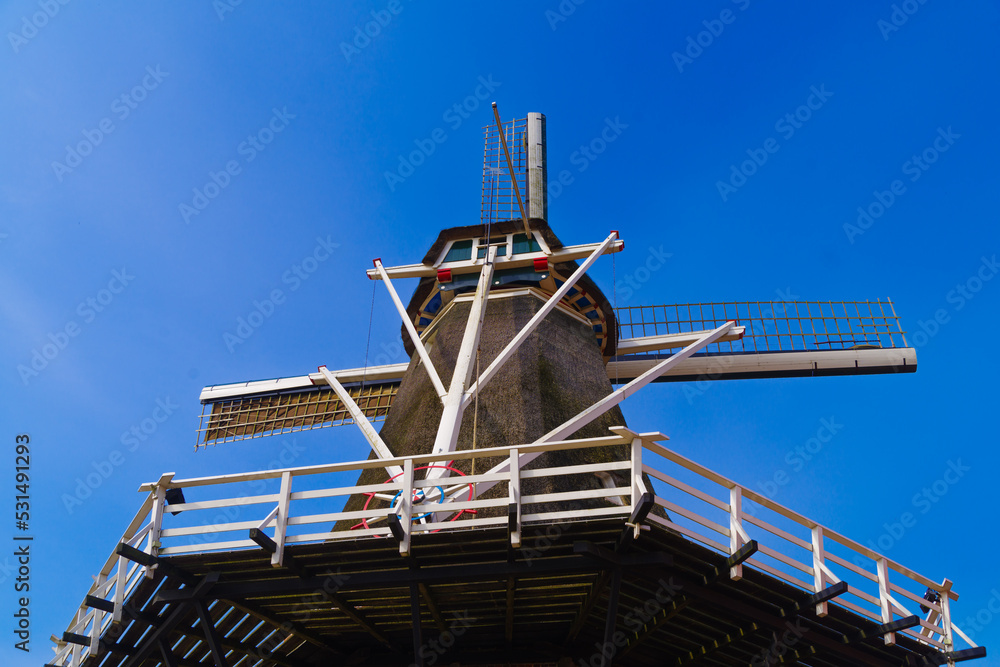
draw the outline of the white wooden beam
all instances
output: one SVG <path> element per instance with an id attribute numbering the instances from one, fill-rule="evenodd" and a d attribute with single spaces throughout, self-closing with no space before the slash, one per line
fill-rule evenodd
<path id="1" fill-rule="evenodd" d="M 283 558 L 286 539 L 286 534 L 289 516 L 292 476 L 288 470 L 282 473 L 278 504 L 278 510 L 275 520 L 274 542 L 277 548 L 271 557 L 271 565 L 280 568 L 283 564 Z"/>
<path id="2" fill-rule="evenodd" d="M 476 392 L 480 391 L 512 356 L 528 337 L 574 286 L 577 282 L 596 261 L 618 238 L 618 232 L 612 232 L 603 242 L 596 247 L 587 259 L 578 268 L 548 300 L 545 304 L 525 325 L 486 369 L 466 393 L 463 402 L 463 406 L 467 406 L 473 399 Z"/>
<path id="3" fill-rule="evenodd" d="M 680 348 L 684 347 L 695 341 L 708 332 L 708 330 L 650 336 L 619 340 L 616 347 L 616 355 L 634 354 L 644 352 Z M 721 337 L 717 342 L 727 342 L 739 340 L 744 336 L 745 326 L 735 326 L 731 333 Z"/>
<path id="4" fill-rule="evenodd" d="M 552 251 L 547 255 L 543 252 L 525 253 L 514 256 L 497 257 L 498 268 L 520 268 L 532 266 L 535 258 L 546 258 L 552 263 L 559 263 L 588 257 L 599 244 L 595 243 L 563 247 Z M 392 278 L 406 278 L 437 277 L 437 265 L 415 264 L 393 267 L 386 267 L 386 272 Z M 480 260 L 472 259 L 460 264 L 455 263 L 450 266 L 453 275 L 458 275 L 477 272 L 480 268 Z M 624 248 L 624 244 L 621 240 L 617 240 L 608 248 L 607 253 L 619 252 Z M 376 269 L 368 269 L 367 274 L 370 279 L 381 279 Z"/>
<path id="5" fill-rule="evenodd" d="M 633 394 L 682 361 L 727 333 L 735 326 L 735 322 L 728 322 L 709 332 L 677 353 L 659 363 L 631 382 L 615 391 L 532 443 L 537 444 L 564 439 L 620 403 L 628 396 Z M 502 473 L 508 470 L 508 461 L 503 461 L 485 474 Z M 496 482 L 484 482 L 477 485 L 475 490 L 477 494 L 483 493 L 496 484 Z M 522 454 L 521 465 L 526 465 L 543 453 Z M 460 492 L 456 490 L 448 493 L 449 499 L 454 500 Z"/>
<path id="6" fill-rule="evenodd" d="M 470 382 L 475 369 L 473 361 L 478 345 L 485 313 L 486 303 L 492 280 L 496 247 L 492 245 L 488 251 L 487 261 L 482 268 L 475 298 L 472 303 L 455 366 L 432 451 L 434 453 L 446 453 L 454 451 L 466 403 L 463 402 L 465 391 Z M 447 470 L 443 468 L 432 468 L 427 471 L 426 478 L 433 479 L 447 476 Z"/>
<path id="7" fill-rule="evenodd" d="M 319 366 L 319 371 L 336 393 L 352 417 L 355 423 L 363 433 L 378 458 L 383 459 L 390 459 L 394 456 L 372 425 L 361 409 L 334 375 L 324 366 Z M 391 476 L 401 473 L 403 469 L 396 465 L 390 465 L 385 468 Z"/>
<path id="8" fill-rule="evenodd" d="M 417 353 L 422 361 L 434 387 L 443 403 L 447 392 L 424 346 L 393 285 L 380 259 L 375 259 L 374 264 L 376 269 L 387 288 Z"/>
<path id="9" fill-rule="evenodd" d="M 858 373 L 875 371 L 886 373 L 915 371 L 917 366 L 917 356 L 914 348 L 884 348 L 878 349 L 835 350 L 806 350 L 782 352 L 744 353 L 739 352 L 703 355 L 682 362 L 662 373 L 662 377 L 678 377 L 695 381 L 729 379 L 734 376 L 788 377 L 811 375 L 850 374 L 853 370 Z M 606 367 L 608 377 L 613 380 L 635 378 L 659 363 L 659 359 L 630 359 L 626 357 L 610 361 Z"/>

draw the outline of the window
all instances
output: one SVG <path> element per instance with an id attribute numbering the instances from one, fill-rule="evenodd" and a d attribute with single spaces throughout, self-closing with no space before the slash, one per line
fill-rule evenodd
<path id="1" fill-rule="evenodd" d="M 493 237 L 489 239 L 488 246 L 497 246 L 497 256 L 506 256 L 507 252 L 507 236 L 502 237 Z M 486 258 L 487 243 L 486 239 L 479 239 L 478 246 L 479 244 L 477 258 Z"/>
<path id="2" fill-rule="evenodd" d="M 513 235 L 513 254 L 518 254 L 535 252 L 539 252 L 541 249 L 534 237 L 529 237 L 522 233 Z"/>
<path id="3" fill-rule="evenodd" d="M 470 260 L 472 255 L 472 240 L 455 241 L 442 262 L 448 262 L 466 260 Z"/>

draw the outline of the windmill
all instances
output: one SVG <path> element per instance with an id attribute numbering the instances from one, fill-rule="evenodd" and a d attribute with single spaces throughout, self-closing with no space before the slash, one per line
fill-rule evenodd
<path id="1" fill-rule="evenodd" d="M 770 664 L 779 660 L 814 665 L 946 664 L 986 655 L 951 621 L 952 583 L 933 581 L 666 448 L 663 434 L 632 432 L 618 406 L 649 383 L 914 372 L 917 365 L 891 302 L 731 302 L 615 308 L 586 272 L 602 257 L 625 249 L 618 230 L 590 244 L 564 245 L 548 225 L 545 117 L 537 112 L 503 124 L 494 104 L 494 123 L 485 127 L 481 217 L 478 224 L 442 230 L 420 263 L 390 267 L 375 259 L 367 277 L 384 285 L 401 319 L 409 363 L 318 371 L 296 377 L 205 387 L 197 447 L 354 423 L 371 447 L 369 460 L 178 481 L 169 473 L 141 488 L 148 496 L 57 646 L 57 665 L 76 665 L 431 664 L 445 660 L 462 664 Z M 238 516 L 221 524 L 167 525 L 169 512 L 190 514 L 232 507 Z M 393 281 L 418 278 L 416 290 L 405 305 Z M 267 480 L 279 484 L 276 493 L 246 492 L 246 484 Z M 351 486 L 321 481 L 333 473 L 357 476 Z M 744 498 L 761 505 L 770 518 L 744 513 Z"/>

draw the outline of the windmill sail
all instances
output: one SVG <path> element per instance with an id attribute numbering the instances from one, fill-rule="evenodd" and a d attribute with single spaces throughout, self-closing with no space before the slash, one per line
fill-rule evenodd
<path id="1" fill-rule="evenodd" d="M 891 300 L 868 301 L 754 301 L 624 307 L 615 310 L 619 334 L 616 353 L 607 364 L 607 375 L 613 384 L 622 384 L 635 378 L 692 341 L 693 336 L 732 320 L 743 326 L 743 336 L 726 338 L 681 362 L 658 378 L 657 382 L 698 381 L 916 372 L 916 351 L 908 345 Z M 318 372 L 307 376 L 207 387 L 200 396 L 203 406 L 197 446 L 355 423 L 346 409 Z M 408 364 L 335 371 L 368 419 L 374 422 L 385 419 Z M 422 330 L 429 327 L 420 313 L 413 324 Z"/>

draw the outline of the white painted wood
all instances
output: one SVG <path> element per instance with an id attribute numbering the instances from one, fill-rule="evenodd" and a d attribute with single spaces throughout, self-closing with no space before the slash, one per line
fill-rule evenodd
<path id="1" fill-rule="evenodd" d="M 664 482 L 675 488 L 703 501 L 708 504 L 727 513 L 729 512 L 729 508 L 728 504 L 711 496 L 706 493 L 670 476 L 655 470 L 648 466 L 644 466 L 644 471 L 653 478 Z"/>
<path id="2" fill-rule="evenodd" d="M 521 547 L 521 518 L 522 514 L 521 501 L 521 481 L 520 458 L 518 448 L 510 448 L 509 462 L 508 460 L 509 472 L 509 502 L 516 506 L 516 516 L 515 529 L 511 531 L 510 538 L 512 547 L 517 548 Z"/>
<path id="3" fill-rule="evenodd" d="M 820 593 L 826 586 L 827 580 L 825 560 L 825 552 L 823 538 L 823 527 L 817 524 L 811 531 L 814 582 L 813 587 L 813 593 Z M 816 603 L 815 612 L 818 617 L 825 617 L 828 613 L 828 601 Z"/>
<path id="4" fill-rule="evenodd" d="M 683 517 L 689 520 L 713 531 L 725 537 L 730 537 L 731 532 L 729 528 L 704 517 L 689 509 L 657 496 L 655 499 L 656 504 L 664 508 L 673 517 Z"/>
<path id="5" fill-rule="evenodd" d="M 455 450 L 462 418 L 466 405 L 463 401 L 465 391 L 471 381 L 475 369 L 474 360 L 482 328 L 486 302 L 491 286 L 497 247 L 491 246 L 488 251 L 487 260 L 482 267 L 476 292 L 476 297 L 472 303 L 448 392 L 444 402 L 442 414 L 432 451 L 436 454 L 449 453 Z M 437 479 L 448 476 L 448 470 L 441 468 L 432 468 L 427 471 L 425 479 Z"/>
<path id="6" fill-rule="evenodd" d="M 267 517 L 257 524 L 256 528 L 262 531 L 266 529 L 272 521 L 276 519 L 280 508 L 276 505 L 267 516 Z"/>
<path id="7" fill-rule="evenodd" d="M 600 471 L 627 470 L 631 468 L 631 461 L 618 461 L 616 462 L 605 462 L 558 467 L 538 468 L 520 471 L 520 476 L 522 480 L 536 478 L 561 476 L 588 473 Z M 494 476 L 484 475 L 484 477 L 491 478 Z M 507 474 L 501 474 L 505 479 Z"/>
<path id="8" fill-rule="evenodd" d="M 747 373 L 773 373 L 778 375 L 800 371 L 811 371 L 815 369 L 838 369 L 843 370 L 904 365 L 916 367 L 917 361 L 915 348 L 885 348 L 883 349 L 824 350 L 754 353 L 728 353 L 714 354 L 710 357 L 700 356 L 685 361 L 664 372 L 662 377 L 691 376 L 706 380 L 725 379 L 729 376 Z M 620 359 L 611 361 L 606 366 L 608 376 L 612 381 L 637 377 L 657 364 L 657 359 Z"/>
<path id="9" fill-rule="evenodd" d="M 730 490 L 729 512 L 730 522 L 730 555 L 733 555 L 742 547 L 746 540 L 745 533 L 742 527 L 743 516 L 742 511 L 742 489 L 738 486 L 733 486 Z M 741 563 L 730 568 L 730 578 L 735 581 L 741 580 L 743 575 L 743 569 Z"/>
<path id="10" fill-rule="evenodd" d="M 286 533 L 289 516 L 292 477 L 290 472 L 286 471 L 281 475 L 281 485 L 279 493 L 278 506 L 278 510 L 275 522 L 274 541 L 276 545 L 276 550 L 271 557 L 271 564 L 275 567 L 281 567 L 283 564 L 283 558 L 286 539 Z"/>
<path id="11" fill-rule="evenodd" d="M 412 529 L 413 485 L 414 467 L 411 458 L 404 463 L 403 480 L 403 485 L 400 497 L 400 503 L 399 514 L 404 536 L 399 545 L 399 554 L 407 557 L 410 553 L 410 545 Z"/>
<path id="12" fill-rule="evenodd" d="M 126 584 L 126 579 L 128 568 L 128 560 L 121 556 L 115 556 L 117 563 L 117 569 L 115 576 L 114 608 L 112 620 L 117 623 L 121 622 L 123 613 L 124 596 Z"/>
<path id="13" fill-rule="evenodd" d="M 94 608 L 94 619 L 92 624 L 90 638 L 91 636 L 90 653 L 96 653 L 99 649 L 99 643 L 105 615 L 107 612 Z M 107 582 L 107 575 L 102 573 L 96 578 L 95 583 L 97 590 L 102 590 Z"/>
<path id="14" fill-rule="evenodd" d="M 206 403 L 298 389 L 306 389 L 327 384 L 321 373 L 317 372 L 311 374 L 293 377 L 261 380 L 219 385 L 207 386 L 202 389 L 199 399 L 201 403 Z M 408 363 L 393 364 L 331 371 L 343 383 L 366 381 L 371 382 L 389 382 L 401 380 L 408 367 Z"/>
<path id="15" fill-rule="evenodd" d="M 374 265 L 389 292 L 418 356 L 423 363 L 426 371 L 439 397 L 443 402 L 447 392 L 430 358 L 424 345 L 416 331 L 414 325 L 396 291 L 380 260 L 375 260 Z"/>
<path id="16" fill-rule="evenodd" d="M 319 371 L 338 396 L 369 443 L 378 458 L 383 459 L 390 459 L 394 457 L 392 453 L 371 424 L 367 417 L 336 377 L 324 366 L 320 366 Z M 402 470 L 397 466 L 387 464 L 386 469 L 390 476 L 398 475 Z"/>
<path id="17" fill-rule="evenodd" d="M 555 264 L 588 257 L 599 244 L 572 245 L 552 250 L 548 257 L 550 263 Z M 409 264 L 384 269 L 391 278 L 405 278 L 436 277 L 438 267 L 421 264 Z M 498 269 L 531 267 L 535 258 L 547 257 L 545 252 L 536 252 L 505 256 L 497 258 Z M 455 275 L 477 272 L 482 264 L 482 259 L 475 258 L 467 261 L 440 263 L 441 267 L 451 268 Z M 608 248 L 607 253 L 620 252 L 624 247 L 624 241 L 617 240 Z M 370 279 L 380 279 L 378 272 L 373 269 L 368 269 L 367 274 Z"/>
<path id="18" fill-rule="evenodd" d="M 612 232 L 571 275 L 548 300 L 542 308 L 538 310 L 481 374 L 477 380 L 468 390 L 463 399 L 463 403 L 466 407 L 473 399 L 476 392 L 481 391 L 502 367 L 510 359 L 544 319 L 569 292 L 586 272 L 617 238 L 617 232 Z M 560 439 L 558 436 L 550 439 Z"/>
<path id="19" fill-rule="evenodd" d="M 681 348 L 695 342 L 702 336 L 710 332 L 707 330 L 649 336 L 618 340 L 616 347 L 616 355 L 620 356 L 645 352 Z M 719 338 L 716 342 L 727 342 L 741 340 L 745 333 L 745 326 L 734 326 L 731 332 Z"/>
<path id="20" fill-rule="evenodd" d="M 889 569 L 887 559 L 881 556 L 876 562 L 879 587 L 879 595 L 881 614 L 881 621 L 883 624 L 891 622 L 893 618 L 889 589 Z M 896 641 L 896 634 L 891 632 L 884 635 L 884 641 L 886 645 L 895 645 Z"/>

